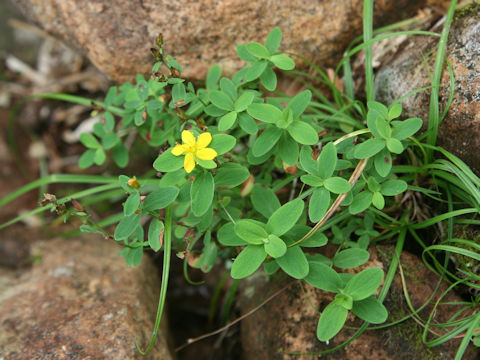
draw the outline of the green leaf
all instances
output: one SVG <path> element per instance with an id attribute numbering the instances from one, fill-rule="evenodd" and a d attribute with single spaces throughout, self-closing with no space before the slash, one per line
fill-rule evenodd
<path id="1" fill-rule="evenodd" d="M 243 112 L 238 115 L 238 119 L 240 127 L 248 134 L 250 135 L 255 134 L 258 132 L 258 126 L 254 119 L 251 116 L 244 112 Z"/>
<path id="2" fill-rule="evenodd" d="M 114 133 L 106 133 L 102 138 L 102 144 L 105 149 L 108 150 L 114 147 L 120 140 L 120 138 Z"/>
<path id="3" fill-rule="evenodd" d="M 285 255 L 286 251 L 287 251 L 287 247 L 284 241 L 278 237 L 272 234 L 268 235 L 268 241 L 264 246 L 265 250 L 267 254 L 274 258 L 277 258 L 282 256 Z"/>
<path id="4" fill-rule="evenodd" d="M 236 234 L 247 243 L 256 245 L 260 244 L 264 244 L 268 236 L 268 234 L 265 230 L 263 226 L 256 222 L 252 220 L 247 219 L 243 219 L 236 222 L 234 229 Z"/>
<path id="5" fill-rule="evenodd" d="M 247 109 L 248 107 L 252 102 L 254 98 L 254 94 L 251 92 L 245 92 L 235 101 L 234 106 L 236 112 L 241 112 Z"/>
<path id="6" fill-rule="evenodd" d="M 354 196 L 353 200 L 350 206 L 349 205 L 349 210 L 350 214 L 357 214 L 362 212 L 366 210 L 370 205 L 372 201 L 373 193 L 369 191 L 364 191 Z"/>
<path id="7" fill-rule="evenodd" d="M 392 166 L 392 158 L 390 152 L 385 148 L 374 156 L 374 165 L 377 172 L 380 176 L 385 177 L 390 173 Z"/>
<path id="8" fill-rule="evenodd" d="M 214 265 L 217 259 L 218 252 L 218 248 L 214 242 L 210 242 L 205 244 L 204 248 L 203 248 L 201 256 L 196 261 L 194 266 L 199 268 L 202 272 L 206 273 L 210 272 Z"/>
<path id="9" fill-rule="evenodd" d="M 269 52 L 272 54 L 277 50 L 281 42 L 282 36 L 282 34 L 280 28 L 276 27 L 276 28 L 272 29 L 267 37 L 265 45 Z"/>
<path id="10" fill-rule="evenodd" d="M 248 244 L 235 233 L 235 224 L 231 222 L 229 222 L 222 226 L 217 233 L 217 238 L 220 243 L 225 246 L 243 246 Z"/>
<path id="11" fill-rule="evenodd" d="M 250 63 L 257 61 L 257 58 L 251 54 L 250 53 L 247 49 L 247 48 L 246 44 L 240 44 L 236 46 L 236 51 L 238 56 L 243 60 Z"/>
<path id="12" fill-rule="evenodd" d="M 143 205 L 143 211 L 153 211 L 165 208 L 174 201 L 177 197 L 179 193 L 179 189 L 174 186 L 166 186 L 168 187 L 163 187 L 153 191 L 145 198 Z"/>
<path id="13" fill-rule="evenodd" d="M 388 108 L 384 105 L 381 103 L 373 101 L 368 101 L 367 104 L 369 111 L 375 112 L 376 113 L 380 116 L 386 119 L 388 116 Z"/>
<path id="14" fill-rule="evenodd" d="M 272 234 L 279 236 L 284 234 L 294 226 L 300 217 L 303 211 L 304 207 L 304 202 L 298 198 L 285 204 L 278 209 L 272 214 L 267 223 L 267 231 Z"/>
<path id="15" fill-rule="evenodd" d="M 191 202 L 192 212 L 195 216 L 199 217 L 206 213 L 206 212 L 212 203 L 213 199 L 214 191 L 215 186 L 213 177 L 210 172 L 205 172 L 197 176 L 196 176 L 192 183 L 190 192 L 191 196 Z"/>
<path id="16" fill-rule="evenodd" d="M 222 70 L 220 66 L 218 65 L 213 65 L 209 70 L 206 77 L 206 88 L 211 91 L 212 90 L 217 90 L 218 88 L 218 82 L 221 76 Z"/>
<path id="17" fill-rule="evenodd" d="M 138 208 L 140 204 L 140 194 L 137 192 L 132 192 L 127 199 L 124 204 L 124 215 L 127 216 L 132 215 Z"/>
<path id="18" fill-rule="evenodd" d="M 380 117 L 379 116 L 376 120 L 376 127 L 378 132 L 382 138 L 386 139 L 390 138 L 392 131 L 387 121 Z"/>
<path id="19" fill-rule="evenodd" d="M 313 175 L 319 175 L 317 171 L 317 162 L 313 159 L 312 155 L 312 151 L 310 147 L 308 146 L 303 146 L 300 152 L 300 163 L 303 169 L 307 172 Z"/>
<path id="20" fill-rule="evenodd" d="M 127 249 L 129 250 L 127 255 L 125 258 L 128 266 L 132 265 L 133 266 L 138 266 L 141 262 L 141 260 L 143 256 L 143 247 L 137 247 L 133 249 Z"/>
<path id="21" fill-rule="evenodd" d="M 162 236 L 163 238 L 164 223 L 163 222 L 159 220 L 154 218 L 151 222 L 149 227 L 148 236 L 148 242 L 150 247 L 156 252 L 161 248 L 161 242 L 160 240 Z"/>
<path id="22" fill-rule="evenodd" d="M 252 81 L 256 79 L 261 76 L 261 75 L 265 70 L 267 68 L 268 64 L 266 61 L 262 60 L 253 63 L 251 67 L 249 68 L 248 69 L 245 75 L 245 79 L 247 82 Z"/>
<path id="23" fill-rule="evenodd" d="M 176 171 L 164 174 L 161 179 L 159 183 L 160 188 L 161 187 L 165 187 L 179 184 L 185 177 L 186 172 L 182 169 L 179 169 Z"/>
<path id="24" fill-rule="evenodd" d="M 309 104 L 311 100 L 312 96 L 312 94 L 310 90 L 304 90 L 289 101 L 287 108 L 291 109 L 292 111 L 293 118 L 296 119 L 303 113 Z"/>
<path id="25" fill-rule="evenodd" d="M 342 328 L 346 320 L 349 311 L 337 303 L 333 302 L 326 307 L 322 313 L 318 323 L 317 330 L 317 338 L 321 341 L 327 341 L 334 337 Z"/>
<path id="26" fill-rule="evenodd" d="M 392 137 L 397 138 L 395 139 L 401 140 L 405 139 L 413 135 L 421 128 L 422 124 L 422 120 L 419 118 L 412 118 L 402 121 L 392 121 L 393 129 L 392 133 Z"/>
<path id="27" fill-rule="evenodd" d="M 234 110 L 234 106 L 233 102 L 229 96 L 223 92 L 218 90 L 214 90 L 209 93 L 209 98 L 213 105 L 214 105 L 218 108 L 228 111 L 232 111 Z"/>
<path id="28" fill-rule="evenodd" d="M 325 179 L 324 184 L 325 188 L 331 192 L 337 194 L 341 194 L 350 191 L 351 187 L 348 181 L 347 180 L 340 177 L 331 177 L 327 179 Z"/>
<path id="29" fill-rule="evenodd" d="M 171 153 L 172 148 L 170 148 L 165 151 L 154 161 L 153 165 L 154 169 L 160 172 L 168 172 L 175 171 L 183 167 L 184 161 L 184 156 L 176 156 Z"/>
<path id="30" fill-rule="evenodd" d="M 252 148 L 250 148 L 247 154 L 247 160 L 249 164 L 253 165 L 257 165 L 265 163 L 272 155 L 274 151 L 274 148 L 273 148 L 265 154 L 261 156 L 257 157 L 254 154 L 253 156 Z"/>
<path id="31" fill-rule="evenodd" d="M 233 187 L 237 186 L 241 184 L 248 178 L 249 174 L 248 169 L 238 164 L 234 163 L 226 163 L 218 170 L 214 178 L 216 187 Z"/>
<path id="32" fill-rule="evenodd" d="M 388 314 L 387 310 L 383 304 L 377 299 L 371 296 L 362 300 L 353 302 L 352 312 L 360 318 L 373 324 L 379 324 L 384 322 L 388 319 Z"/>
<path id="33" fill-rule="evenodd" d="M 296 164 L 298 159 L 299 152 L 299 148 L 297 143 L 284 131 L 278 143 L 278 154 L 283 161 L 288 165 L 292 166 Z"/>
<path id="34" fill-rule="evenodd" d="M 138 214 L 134 213 L 134 214 L 125 217 L 121 219 L 115 230 L 114 235 L 115 240 L 122 240 L 128 238 L 134 231 L 138 225 L 142 214 Z"/>
<path id="35" fill-rule="evenodd" d="M 219 155 L 225 154 L 225 153 L 229 151 L 234 147 L 236 143 L 236 139 L 233 136 L 225 134 L 217 134 L 212 136 L 212 141 L 209 146 L 209 147 L 214 149 L 217 153 Z"/>
<path id="36" fill-rule="evenodd" d="M 327 291 L 336 293 L 340 291 L 343 287 L 343 283 L 340 277 L 337 272 L 327 265 L 319 262 L 309 262 L 309 271 L 308 275 L 304 280 L 308 283 L 316 288 Z"/>
<path id="37" fill-rule="evenodd" d="M 270 59 L 271 55 L 269 51 L 265 46 L 257 42 L 247 43 L 246 48 L 249 53 L 258 58 L 265 59 Z"/>
<path id="38" fill-rule="evenodd" d="M 247 109 L 247 113 L 254 118 L 267 123 L 275 123 L 282 118 L 282 111 L 273 105 L 269 104 L 254 103 L 249 105 Z"/>
<path id="39" fill-rule="evenodd" d="M 214 160 L 205 160 L 199 159 L 197 158 L 196 160 L 199 166 L 200 166 L 206 169 L 214 169 L 218 166 L 217 165 Z"/>
<path id="40" fill-rule="evenodd" d="M 224 110 L 219 108 L 212 104 L 209 104 L 204 110 L 206 114 L 210 116 L 217 117 L 221 116 L 227 113 L 227 110 Z"/>
<path id="41" fill-rule="evenodd" d="M 80 136 L 80 140 L 83 145 L 88 148 L 93 149 L 101 148 L 101 146 L 97 139 L 91 134 L 89 133 L 82 133 Z"/>
<path id="42" fill-rule="evenodd" d="M 247 245 L 237 257 L 234 261 L 232 266 L 231 273 L 232 278 L 237 279 L 241 279 L 246 277 L 250 275 L 256 271 L 260 266 L 266 258 L 267 254 L 264 249 L 264 245 Z"/>
<path id="43" fill-rule="evenodd" d="M 375 177 L 372 176 L 368 178 L 367 182 L 367 186 L 370 191 L 373 192 L 379 191 L 381 186 L 380 185 L 380 184 Z"/>
<path id="44" fill-rule="evenodd" d="M 276 122 L 276 126 L 283 129 L 287 129 L 289 125 L 293 122 L 293 114 L 291 110 L 287 108 L 282 111 L 282 117 Z"/>
<path id="45" fill-rule="evenodd" d="M 272 275 L 278 271 L 279 270 L 279 266 L 278 265 L 275 261 L 270 261 L 272 262 L 265 262 L 264 265 L 264 270 L 267 275 Z"/>
<path id="46" fill-rule="evenodd" d="M 309 264 L 305 255 L 299 245 L 287 248 L 287 251 L 284 256 L 280 257 L 275 260 L 283 271 L 287 274 L 296 279 L 302 279 L 308 275 L 309 269 Z"/>
<path id="47" fill-rule="evenodd" d="M 251 198 L 252 204 L 255 210 L 262 214 L 266 218 L 270 218 L 275 211 L 281 207 L 281 205 L 277 197 L 273 191 L 269 188 L 265 188 L 260 185 L 256 184 L 252 189 Z"/>
<path id="48" fill-rule="evenodd" d="M 102 149 L 104 148 L 97 148 L 95 151 L 94 159 L 94 163 L 97 165 L 101 165 L 104 163 L 106 159 L 106 155 L 104 150 Z"/>
<path id="49" fill-rule="evenodd" d="M 185 100 L 186 96 L 186 92 L 185 85 L 182 83 L 178 83 L 173 85 L 171 93 L 173 102 L 176 103 Z"/>
<path id="50" fill-rule="evenodd" d="M 335 145 L 331 142 L 324 146 L 321 152 L 317 161 L 317 173 L 321 178 L 326 179 L 332 176 L 335 170 L 337 161 L 337 153 Z"/>
<path id="51" fill-rule="evenodd" d="M 94 163 L 94 159 L 96 151 L 95 149 L 89 149 L 83 153 L 79 160 L 78 165 L 80 169 L 85 169 L 93 165 Z"/>
<path id="52" fill-rule="evenodd" d="M 291 136 L 299 143 L 305 145 L 312 145 L 316 144 L 319 140 L 317 132 L 308 124 L 304 122 L 300 121 L 293 121 L 288 127 L 287 129 Z"/>
<path id="53" fill-rule="evenodd" d="M 267 90 L 272 92 L 276 90 L 277 84 L 277 77 L 275 73 L 270 67 L 266 67 L 265 71 L 260 75 L 260 80 L 261 82 Z"/>
<path id="54" fill-rule="evenodd" d="M 328 241 L 328 239 L 324 233 L 317 231 L 312 234 L 307 240 L 303 241 L 300 245 L 302 247 L 320 247 L 326 245 Z M 295 225 L 307 228 L 308 228 L 308 232 L 307 230 L 302 236 L 295 238 L 295 240 L 299 239 L 309 232 L 312 229 L 307 226 L 297 225 Z"/>
<path id="55" fill-rule="evenodd" d="M 274 63 L 277 67 L 283 70 L 293 70 L 295 67 L 295 63 L 291 58 L 286 55 L 279 54 L 281 55 L 275 55 L 271 56 L 269 60 Z"/>
<path id="56" fill-rule="evenodd" d="M 91 233 L 98 234 L 104 236 L 105 236 L 105 233 L 100 230 L 97 229 L 91 226 L 87 225 L 81 225 L 80 228 L 79 228 L 82 233 Z"/>
<path id="57" fill-rule="evenodd" d="M 309 204 L 309 217 L 311 222 L 317 222 L 321 219 L 328 209 L 330 205 L 330 192 L 324 188 L 319 188 L 314 190 L 310 199 Z"/>
<path id="58" fill-rule="evenodd" d="M 306 175 L 302 175 L 301 177 L 301 181 L 307 185 L 314 187 L 320 187 L 324 185 L 324 179 L 314 175 L 310 175 L 308 174 Z"/>
<path id="59" fill-rule="evenodd" d="M 383 149 L 385 148 L 385 141 L 386 140 L 374 138 L 376 139 L 369 139 L 366 141 L 360 144 L 355 146 L 354 155 L 354 157 L 358 159 L 362 159 L 371 157 L 379 152 Z"/>
<path id="60" fill-rule="evenodd" d="M 336 267 L 344 269 L 353 268 L 363 265 L 369 258 L 370 256 L 369 252 L 363 249 L 357 248 L 352 248 L 344 250 L 339 252 L 334 256 L 333 263 Z"/>
<path id="61" fill-rule="evenodd" d="M 399 194 L 402 193 L 407 190 L 407 184 L 405 181 L 401 180 L 389 180 L 381 184 L 380 192 L 384 195 L 387 196 L 394 196 Z"/>
<path id="62" fill-rule="evenodd" d="M 395 138 L 390 138 L 386 140 L 386 144 L 389 151 L 396 154 L 399 154 L 403 152 L 404 148 L 400 140 L 399 140 Z"/>
<path id="63" fill-rule="evenodd" d="M 265 154 L 275 146 L 283 132 L 282 130 L 274 126 L 271 126 L 266 129 L 260 135 L 256 140 L 252 148 L 252 152 L 254 156 L 259 157 Z"/>
<path id="64" fill-rule="evenodd" d="M 402 105 L 399 103 L 395 103 L 389 108 L 388 113 L 388 120 L 391 120 L 396 118 L 400 116 L 402 112 Z"/>
<path id="65" fill-rule="evenodd" d="M 221 91 L 229 96 L 232 101 L 234 101 L 237 99 L 238 95 L 237 89 L 234 83 L 230 79 L 226 78 L 222 78 L 220 81 L 220 87 Z"/>
<path id="66" fill-rule="evenodd" d="M 352 279 L 349 280 L 345 287 L 343 291 L 346 294 L 351 296 L 354 301 L 362 300 L 368 297 L 374 293 L 380 285 L 383 280 L 383 271 L 379 268 L 368 268 L 355 275 Z"/>
<path id="67" fill-rule="evenodd" d="M 385 201 L 383 196 L 380 192 L 376 191 L 378 192 L 374 192 L 372 198 L 372 203 L 377 209 L 381 210 L 383 209 L 385 205 Z"/>
<path id="68" fill-rule="evenodd" d="M 121 142 L 119 142 L 113 149 L 113 157 L 114 161 L 118 167 L 122 168 L 126 167 L 129 161 L 129 154 L 127 149 L 125 145 Z"/>
<path id="69" fill-rule="evenodd" d="M 237 118 L 237 112 L 233 111 L 231 111 L 220 118 L 218 125 L 218 130 L 221 131 L 225 131 L 233 127 Z"/>

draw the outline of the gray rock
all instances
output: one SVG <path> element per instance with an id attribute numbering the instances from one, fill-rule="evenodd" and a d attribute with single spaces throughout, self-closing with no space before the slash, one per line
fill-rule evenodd
<path id="1" fill-rule="evenodd" d="M 446 55 L 452 67 L 455 80 L 455 91 L 452 104 L 439 128 L 438 140 L 437 144 L 458 156 L 469 165 L 480 172 L 480 23 L 478 19 L 480 15 L 480 7 L 478 3 L 457 14 L 451 29 L 447 46 Z M 430 37 L 411 37 L 391 62 L 385 64 L 378 72 L 375 83 L 376 95 L 377 100 L 387 104 L 415 90 L 430 86 L 431 82 L 430 77 L 433 71 L 438 39 Z M 406 98 L 402 102 L 405 117 L 421 117 L 424 121 L 424 130 L 428 121 L 430 90 L 427 89 Z M 441 81 L 441 87 L 439 95 L 440 113 L 445 109 L 450 94 L 449 71 L 445 66 Z"/>

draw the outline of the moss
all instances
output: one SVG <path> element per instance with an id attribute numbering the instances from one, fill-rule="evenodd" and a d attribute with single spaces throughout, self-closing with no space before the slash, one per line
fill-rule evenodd
<path id="1" fill-rule="evenodd" d="M 477 0 L 472 2 L 461 8 L 457 10 L 456 11 L 454 15 L 453 22 L 454 25 L 457 25 L 458 22 L 463 19 L 463 18 L 473 16 L 477 20 L 480 16 L 480 1 Z"/>

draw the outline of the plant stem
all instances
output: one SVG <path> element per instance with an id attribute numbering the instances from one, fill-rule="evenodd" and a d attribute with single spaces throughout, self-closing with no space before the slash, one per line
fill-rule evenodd
<path id="1" fill-rule="evenodd" d="M 143 355 L 148 354 L 152 349 L 155 343 L 156 338 L 165 306 L 165 302 L 168 284 L 168 279 L 169 275 L 171 254 L 172 220 L 172 205 L 170 205 L 166 208 L 165 219 L 165 226 L 164 249 L 164 254 L 162 274 L 161 286 L 159 299 L 157 311 L 156 319 L 150 342 L 146 350 L 142 351 L 137 341 L 136 342 L 136 346 L 138 351 Z"/>
<path id="2" fill-rule="evenodd" d="M 366 95 L 367 101 L 373 101 L 375 96 L 374 95 L 374 79 L 372 63 L 372 46 L 370 45 L 365 48 L 365 79 Z M 363 34 L 364 44 L 372 39 L 373 29 L 373 0 L 364 0 L 363 15 Z"/>

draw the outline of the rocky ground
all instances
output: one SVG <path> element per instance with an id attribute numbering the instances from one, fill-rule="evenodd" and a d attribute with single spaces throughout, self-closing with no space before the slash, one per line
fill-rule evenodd
<path id="1" fill-rule="evenodd" d="M 272 2 L 227 1 L 216 7 L 207 2 L 181 8 L 161 2 L 145 1 L 140 10 L 130 11 L 133 2 L 120 2 L 115 8 L 102 1 L 86 5 L 73 1 L 19 1 L 18 5 L 49 32 L 70 41 L 79 50 L 74 50 L 59 42 L 41 28 L 28 22 L 8 4 L 0 0 L 0 31 L 7 36 L 0 39 L 0 198 L 42 175 L 54 173 L 80 173 L 76 163 L 83 147 L 78 143 L 79 129 L 91 120 L 90 108 L 54 102 L 31 101 L 9 118 L 16 101 L 30 93 L 57 91 L 101 98 L 110 83 L 107 77 L 118 80 L 132 77 L 136 72 L 148 72 L 151 64 L 147 49 L 159 29 L 164 32 L 166 41 L 178 45 L 171 49 L 185 68 L 185 75 L 193 79 L 201 79 L 212 62 L 220 62 L 230 73 L 240 64 L 229 61 L 234 43 L 263 39 L 271 27 L 284 24 L 287 17 L 293 25 L 284 34 L 288 49 L 312 58 L 322 66 L 332 67 L 342 54 L 344 48 L 361 30 L 361 1 L 323 2 L 316 5 L 278 5 L 277 16 L 264 23 L 252 20 Z M 0 359 L 142 359 L 135 348 L 135 338 L 143 345 L 147 343 L 153 326 L 160 281 L 161 258 L 146 255 L 138 268 L 128 268 L 115 245 L 98 236 L 62 238 L 58 235 L 75 229 L 75 223 L 64 225 L 52 215 L 27 218 L 19 224 L 0 231 Z M 248 314 L 240 325 L 231 326 L 219 334 L 176 351 L 186 340 L 212 331 L 221 325 L 221 312 L 231 280 L 225 282 L 214 310 L 210 310 L 210 299 L 223 275 L 223 266 L 216 267 L 204 285 L 194 287 L 184 280 L 181 260 L 174 259 L 168 298 L 168 310 L 151 359 L 309 359 L 311 355 L 293 355 L 289 352 L 320 351 L 332 346 L 318 343 L 314 335 L 318 315 L 315 309 L 328 300 L 321 292 L 276 278 L 269 280 L 260 272 L 240 286 L 237 309 L 230 312 L 229 320 Z M 447 51 L 456 78 L 455 95 L 438 140 L 479 171 L 477 141 L 479 137 L 478 84 L 480 65 L 478 18 L 480 14 L 478 6 L 456 18 Z M 421 326 L 410 320 L 398 327 L 368 332 L 339 353 L 322 357 L 326 359 L 452 359 L 459 341 L 453 341 L 442 347 L 426 348 L 420 341 Z M 421 48 L 426 54 L 437 44 L 428 39 L 417 38 L 378 47 L 377 95 L 387 103 L 401 94 L 423 86 L 428 80 L 421 57 L 415 56 Z M 437 281 L 418 256 L 406 253 L 400 259 L 407 278 L 405 284 L 397 277 L 386 303 L 395 319 L 408 314 L 408 307 L 401 300 L 406 288 L 415 307 L 421 306 L 430 295 Z M 445 9 L 445 1 L 381 1 L 376 9 L 380 25 L 413 15 L 418 8 L 428 5 L 417 15 L 422 28 L 439 30 Z M 31 192 L 0 209 L 0 224 L 38 206 L 39 192 Z M 392 247 L 376 247 L 368 265 L 387 268 L 391 259 Z M 403 102 L 408 115 L 426 110 L 427 95 L 421 94 Z M 179 23 L 167 27 L 159 14 L 166 11 Z M 231 18 L 242 8 L 242 22 L 250 25 L 241 28 Z M 72 190 L 58 185 L 47 188 L 49 192 L 61 194 Z M 257 311 L 250 312 L 277 290 L 281 291 Z M 446 86 L 441 92 L 441 103 L 446 103 L 450 89 Z M 455 311 L 451 309 L 437 315 L 443 320 Z M 353 331 L 347 329 L 335 341 L 345 339 Z M 474 349 L 470 349 L 463 358 L 475 359 Z M 202 280 L 202 273 L 192 272 L 192 280 Z M 108 214 L 111 209 L 98 209 L 100 217 Z M 442 82 L 448 84 L 446 71 Z M 363 81 L 359 76 L 356 89 Z M 452 301 L 461 298 L 452 294 Z"/>

